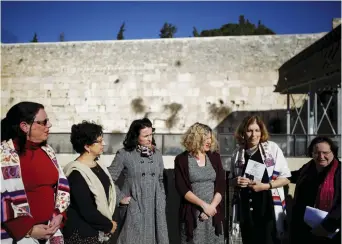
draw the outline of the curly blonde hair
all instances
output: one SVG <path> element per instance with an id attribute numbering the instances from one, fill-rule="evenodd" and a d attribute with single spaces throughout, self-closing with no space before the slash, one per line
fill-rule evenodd
<path id="1" fill-rule="evenodd" d="M 246 144 L 245 143 L 245 136 L 249 125 L 254 124 L 252 123 L 257 123 L 260 128 L 261 135 L 260 142 L 264 142 L 268 140 L 269 139 L 269 135 L 265 124 L 259 116 L 255 115 L 251 115 L 246 117 L 245 117 L 238 127 L 235 133 L 235 137 L 240 145 Z"/>
<path id="2" fill-rule="evenodd" d="M 193 154 L 196 154 L 202 149 L 204 141 L 205 141 L 205 137 L 210 134 L 211 136 L 211 144 L 210 151 L 217 151 L 218 149 L 218 145 L 217 140 L 210 127 L 204 124 L 202 124 L 197 122 L 191 126 L 190 127 L 186 132 L 183 137 L 181 143 L 185 148 L 187 151 Z"/>

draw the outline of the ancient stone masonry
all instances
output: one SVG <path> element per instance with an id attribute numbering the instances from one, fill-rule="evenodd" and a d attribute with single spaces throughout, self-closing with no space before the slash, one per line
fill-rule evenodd
<path id="1" fill-rule="evenodd" d="M 101 123 L 107 132 L 126 132 L 132 120 L 146 115 L 153 121 L 158 133 L 182 133 L 193 123 L 197 121 L 216 127 L 227 114 L 236 111 L 257 111 L 286 108 L 286 96 L 273 92 L 278 79 L 278 68 L 286 61 L 323 36 L 325 32 L 316 34 L 255 36 L 163 39 L 145 40 L 76 42 L 13 44 L 1 44 L 1 114 L 2 118 L 12 105 L 20 101 L 29 100 L 43 103 L 53 124 L 51 132 L 70 132 L 71 125 L 84 119 Z"/>

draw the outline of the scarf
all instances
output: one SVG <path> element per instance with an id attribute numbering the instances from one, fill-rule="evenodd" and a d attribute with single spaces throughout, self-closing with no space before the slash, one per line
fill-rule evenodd
<path id="1" fill-rule="evenodd" d="M 108 218 L 108 219 L 112 221 L 112 217 L 114 213 L 116 201 L 116 196 L 115 187 L 109 172 L 108 172 L 107 168 L 103 166 L 99 163 L 98 164 L 104 171 L 108 175 L 110 182 L 109 195 L 109 199 L 107 200 L 106 194 L 103 186 L 101 182 L 97 176 L 93 172 L 89 167 L 77 161 L 74 161 L 67 164 L 64 168 L 65 175 L 68 176 L 75 170 L 79 171 L 87 183 L 91 192 L 94 196 L 98 211 L 104 216 Z M 99 235 L 98 238 L 101 243 L 109 240 L 110 235 L 106 234 L 102 231 L 99 231 Z"/>
<path id="2" fill-rule="evenodd" d="M 320 185 L 318 189 L 318 191 L 315 204 L 316 208 L 323 210 L 328 212 L 331 208 L 333 203 L 334 191 L 334 178 L 336 170 L 338 166 L 338 163 L 336 159 L 334 159 L 331 164 L 333 164 L 332 165 L 324 180 Z"/>
<path id="3" fill-rule="evenodd" d="M 265 141 L 267 142 L 259 143 L 258 147 L 260 151 L 262 159 L 266 167 L 270 182 L 277 179 L 280 174 L 284 175 L 287 177 L 291 176 L 290 172 L 282 172 L 284 168 L 288 168 L 286 161 L 280 149 L 276 143 L 269 141 Z M 277 230 L 277 234 L 280 238 L 284 233 L 284 221 L 286 213 L 285 197 L 283 187 L 271 189 L 273 204 L 274 208 L 276 225 Z M 239 187 L 234 188 L 233 203 L 232 230 L 231 228 L 232 235 L 237 237 L 240 233 L 240 222 L 242 221 L 240 211 L 241 211 L 240 204 L 240 196 Z M 245 164 L 245 154 L 246 150 L 244 146 L 240 146 L 235 152 L 231 164 L 231 170 L 233 178 L 240 176 L 242 176 L 242 172 Z"/>
<path id="4" fill-rule="evenodd" d="M 2 209 L 1 222 L 5 222 L 21 216 L 31 216 L 30 212 L 30 208 L 21 176 L 20 158 L 15 148 L 13 141 L 9 140 L 10 141 L 3 141 L 0 146 L 1 166 L 3 177 L 1 180 L 1 193 L 2 197 L 1 204 Z M 55 202 L 55 209 L 51 217 L 51 219 L 59 214 L 65 212 L 70 203 L 69 185 L 61 167 L 57 162 L 57 159 L 53 149 L 48 145 L 44 145 L 40 147 L 48 156 L 58 171 L 59 176 L 58 183 L 56 187 Z M 46 243 L 63 243 L 63 235 L 59 229 Z M 5 229 L 1 228 L 1 243 L 13 243 L 12 239 Z M 37 240 L 30 238 L 23 238 L 17 243 L 24 244 L 37 243 Z"/>
<path id="5" fill-rule="evenodd" d="M 149 157 L 153 155 L 155 151 L 155 149 L 153 145 L 152 146 L 151 148 L 146 146 L 138 145 L 137 147 L 137 151 L 140 152 L 141 156 L 144 157 Z"/>

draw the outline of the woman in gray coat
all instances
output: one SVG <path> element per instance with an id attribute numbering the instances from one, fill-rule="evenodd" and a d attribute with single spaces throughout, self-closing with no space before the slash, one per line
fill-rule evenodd
<path id="1" fill-rule="evenodd" d="M 159 150 L 155 148 L 153 137 L 153 130 L 151 121 L 146 118 L 133 121 L 123 143 L 124 147 L 118 151 L 109 169 L 115 183 L 123 171 L 124 183 L 121 192 L 116 184 L 117 200 L 121 205 L 127 205 L 127 210 L 122 228 L 118 238 L 117 244 L 169 244 L 165 208 L 165 193 L 163 183 L 163 170 L 164 168 L 162 156 Z"/>

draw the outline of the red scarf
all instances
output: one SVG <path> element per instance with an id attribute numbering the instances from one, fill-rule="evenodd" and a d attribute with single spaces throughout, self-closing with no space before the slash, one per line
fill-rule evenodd
<path id="1" fill-rule="evenodd" d="M 338 162 L 335 158 L 331 163 L 332 165 L 324 180 L 320 185 L 318 191 L 318 193 L 316 199 L 316 204 L 315 202 L 316 208 L 317 208 L 321 210 L 328 211 L 331 209 L 333 201 L 334 195 L 334 178 L 336 170 L 338 166 Z"/>

